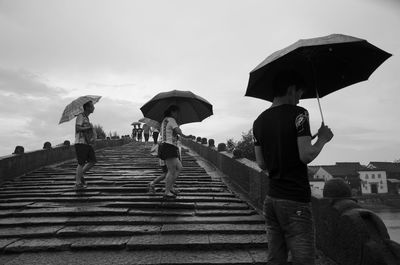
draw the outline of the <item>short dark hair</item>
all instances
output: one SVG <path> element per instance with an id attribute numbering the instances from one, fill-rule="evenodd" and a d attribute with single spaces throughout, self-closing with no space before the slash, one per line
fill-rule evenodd
<path id="1" fill-rule="evenodd" d="M 293 70 L 289 69 L 280 72 L 276 75 L 273 81 L 273 92 L 274 97 L 278 97 L 286 95 L 288 88 L 293 85 L 296 87 L 296 91 L 301 89 L 305 90 L 306 84 L 304 78 L 297 72 Z"/>
<path id="2" fill-rule="evenodd" d="M 84 111 L 85 110 L 89 107 L 90 107 L 90 106 L 92 103 L 92 101 L 90 101 L 86 102 L 83 106 Z"/>
<path id="3" fill-rule="evenodd" d="M 172 112 L 177 111 L 179 111 L 180 110 L 178 106 L 174 105 L 170 105 L 166 111 L 164 113 L 164 117 L 170 117 Z"/>

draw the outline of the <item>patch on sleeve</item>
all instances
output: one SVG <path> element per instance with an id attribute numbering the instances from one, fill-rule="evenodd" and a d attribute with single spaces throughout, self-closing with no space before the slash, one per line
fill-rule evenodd
<path id="1" fill-rule="evenodd" d="M 296 128 L 298 133 L 302 132 L 305 128 L 304 129 L 304 125 L 308 120 L 308 116 L 307 112 L 300 114 L 296 117 L 295 124 Z"/>

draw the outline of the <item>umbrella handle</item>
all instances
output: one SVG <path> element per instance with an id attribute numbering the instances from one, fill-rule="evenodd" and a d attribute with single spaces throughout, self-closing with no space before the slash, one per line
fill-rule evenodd
<path id="1" fill-rule="evenodd" d="M 324 124 L 324 118 L 320 102 L 320 99 L 317 87 L 315 87 L 317 98 L 317 100 L 321 116 L 322 120 L 322 124 Z"/>
<path id="2" fill-rule="evenodd" d="M 317 86 L 317 79 L 316 70 L 314 66 L 314 64 L 310 57 L 307 57 L 311 65 L 313 72 L 314 87 L 316 92 L 317 99 L 320 112 L 322 120 L 323 125 L 324 123 L 324 119 L 320 102 L 320 98 Z"/>

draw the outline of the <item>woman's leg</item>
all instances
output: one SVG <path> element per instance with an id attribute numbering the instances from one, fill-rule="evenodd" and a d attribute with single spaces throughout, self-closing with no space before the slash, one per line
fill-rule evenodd
<path id="1" fill-rule="evenodd" d="M 157 144 L 159 133 L 157 132 L 153 132 L 153 136 L 152 134 L 153 138 L 154 144 Z"/>
<path id="2" fill-rule="evenodd" d="M 180 172 L 182 167 L 181 163 L 178 158 L 168 158 L 170 159 L 165 160 L 168 170 L 168 172 L 166 176 L 165 189 L 165 194 L 171 194 L 171 190 Z"/>
<path id="3" fill-rule="evenodd" d="M 178 193 L 178 192 L 174 187 L 176 181 L 178 176 L 179 176 L 182 169 L 182 164 L 180 159 L 178 157 L 178 160 L 176 166 L 176 176 L 172 185 L 171 190 L 173 193 L 177 195 Z"/>

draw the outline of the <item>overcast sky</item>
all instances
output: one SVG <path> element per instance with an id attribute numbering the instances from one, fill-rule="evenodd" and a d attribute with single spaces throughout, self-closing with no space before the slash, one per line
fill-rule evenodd
<path id="1" fill-rule="evenodd" d="M 324 1 L 316 0 L 290 1 L 214 0 L 210 1 L 170 0 L 166 1 L 76 0 L 0 0 L 0 156 L 11 154 L 16 145 L 23 145 L 26 151 L 40 149 L 45 141 L 50 141 L 53 146 L 67 140 L 74 141 L 74 121 L 57 125 L 64 107 L 76 97 L 88 94 L 101 95 L 102 99 L 95 105 L 96 111 L 90 116 L 92 123 L 102 125 L 106 132 L 116 131 L 120 134 L 130 134 L 132 122 L 142 118 L 139 108 L 157 93 L 174 89 L 191 91 L 209 100 L 214 106 L 214 115 L 202 122 L 182 126 L 183 133 L 215 139 L 217 144 L 231 138 L 239 141 L 242 133 L 250 129 L 254 119 L 271 104 L 256 98 L 244 97 L 250 71 L 274 51 L 281 49 L 302 38 L 309 38 L 338 33 L 359 37 L 393 54 L 367 81 L 343 89 L 321 99 L 326 124 L 331 127 L 335 135 L 313 164 L 332 164 L 339 161 L 359 161 L 365 165 L 370 161 L 391 161 L 400 158 L 399 118 L 400 88 L 399 76 L 400 60 L 400 2 L 395 0 L 344 0 Z M 312 131 L 316 132 L 321 122 L 316 100 L 306 100 L 299 105 L 309 109 Z"/>

